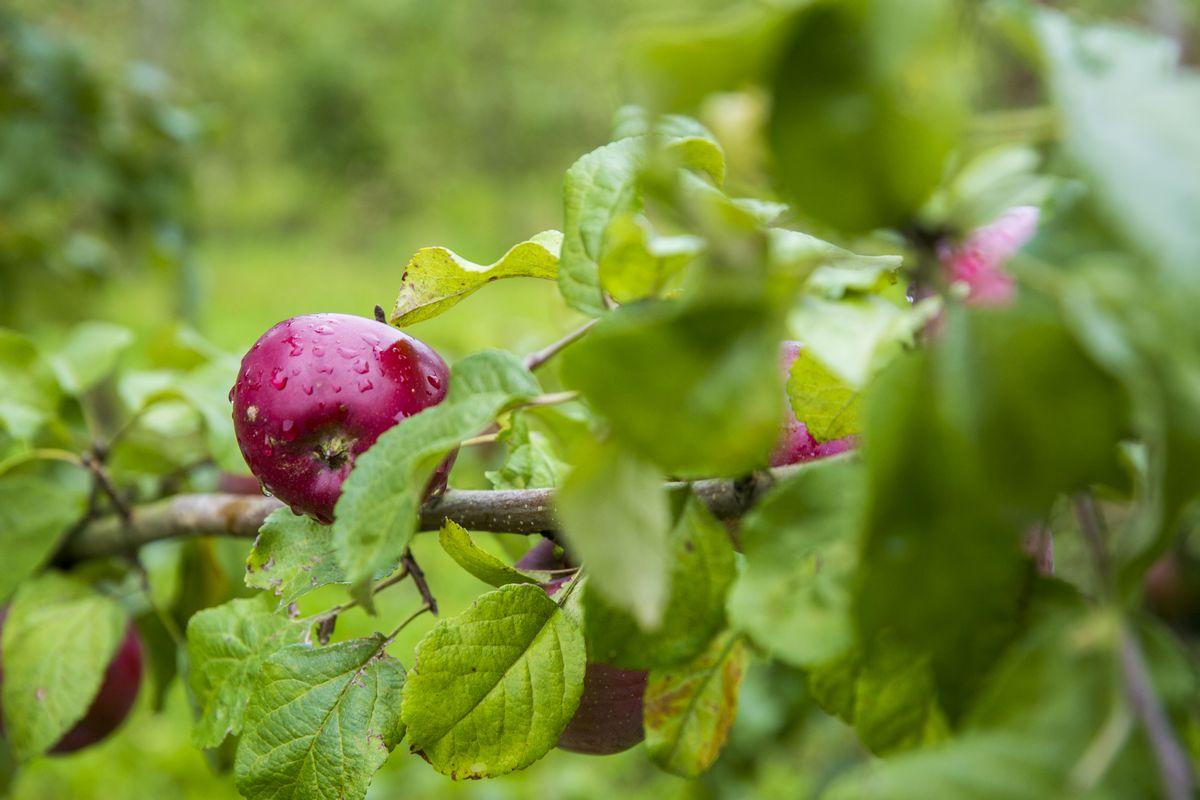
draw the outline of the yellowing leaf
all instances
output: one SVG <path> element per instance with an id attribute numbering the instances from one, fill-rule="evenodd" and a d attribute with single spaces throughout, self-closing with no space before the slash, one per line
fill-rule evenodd
<path id="1" fill-rule="evenodd" d="M 415 253 L 407 265 L 391 319 L 392 324 L 403 326 L 429 319 L 442 313 L 487 283 L 503 278 L 530 277 L 553 280 L 557 277 L 559 254 L 563 237 L 559 231 L 548 230 L 512 247 L 497 261 L 489 265 L 476 264 L 441 246 L 422 248 Z"/>

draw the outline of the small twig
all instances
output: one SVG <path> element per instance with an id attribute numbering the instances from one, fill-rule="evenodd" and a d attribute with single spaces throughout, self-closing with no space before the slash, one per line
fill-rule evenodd
<path id="1" fill-rule="evenodd" d="M 429 610 L 434 616 L 438 616 L 438 608 L 436 600 L 430 590 L 423 571 L 407 548 L 401 559 L 401 565 L 412 577 L 414 583 Z"/>
<path id="2" fill-rule="evenodd" d="M 528 355 L 525 359 L 525 367 L 531 371 L 536 370 L 550 360 L 561 351 L 587 333 L 599 320 L 591 319 L 575 330 L 567 334 L 560 339 L 535 352 Z"/>
<path id="3" fill-rule="evenodd" d="M 383 645 L 385 647 L 389 644 L 412 622 L 426 612 L 432 612 L 436 615 L 436 611 L 426 604 L 413 613 L 398 625 L 385 639 Z"/>
<path id="4" fill-rule="evenodd" d="M 1132 632 L 1126 629 L 1122 635 L 1120 653 L 1124 681 L 1131 705 L 1144 728 L 1152 748 L 1165 795 L 1168 800 L 1187 800 L 1195 795 L 1196 783 L 1190 762 L 1172 727 L 1159 698 L 1154 690 L 1141 646 Z"/>
<path id="5" fill-rule="evenodd" d="M 314 624 L 319 627 L 337 618 L 340 614 L 360 605 L 357 600 L 353 599 L 318 614 L 308 617 L 305 621 L 310 624 Z M 410 575 L 406 567 L 395 574 L 381 581 L 372 588 L 372 597 L 385 589 L 400 583 Z"/>
<path id="6" fill-rule="evenodd" d="M 493 443 L 497 441 L 499 435 L 497 431 L 483 434 L 464 440 L 460 443 L 460 447 L 469 447 Z"/>

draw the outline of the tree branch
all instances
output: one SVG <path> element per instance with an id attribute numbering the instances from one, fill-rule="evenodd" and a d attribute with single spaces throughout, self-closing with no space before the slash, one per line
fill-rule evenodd
<path id="1" fill-rule="evenodd" d="M 212 536 L 254 538 L 267 515 L 284 506 L 276 498 L 218 493 L 214 494 L 186 494 L 132 508 L 127 525 L 117 514 L 92 521 L 71 535 L 59 553 L 58 561 L 68 563 L 92 558 L 123 554 L 134 548 L 164 539 Z M 529 534 L 552 532 L 558 528 L 553 512 L 554 489 L 529 489 L 525 490 L 450 490 L 421 508 L 419 530 L 439 530 L 448 518 L 469 530 Z M 774 469 L 740 481 L 714 479 L 692 482 L 693 491 L 720 520 L 740 518 L 774 482 L 805 467 L 799 465 Z M 668 487 L 682 487 L 683 483 L 669 483 Z"/>

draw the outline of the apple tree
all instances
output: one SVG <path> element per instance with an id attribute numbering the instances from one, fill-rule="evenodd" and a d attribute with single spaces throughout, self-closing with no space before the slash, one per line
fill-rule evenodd
<path id="1" fill-rule="evenodd" d="M 821 791 L 830 798 L 1194 797 L 1199 737 L 1194 536 L 1200 458 L 1200 81 L 1172 42 L 1133 27 L 1091 22 L 1031 3 L 927 0 L 819 0 L 746 6 L 717 20 L 640 30 L 630 46 L 639 92 L 617 116 L 611 136 L 565 172 L 561 229 L 535 233 L 487 265 L 430 245 L 396 269 L 396 304 L 371 318 L 313 314 L 279 322 L 238 360 L 189 334 L 134 370 L 119 358 L 128 338 L 84 323 L 51 348 L 11 330 L 0 334 L 0 530 L 4 538 L 3 747 L 18 766 L 62 748 L 114 696 L 112 667 L 126 657 L 131 622 L 154 647 L 154 685 L 183 680 L 195 707 L 194 744 L 227 753 L 235 786 L 246 798 L 362 798 L 385 760 L 416 755 L 448 780 L 497 777 L 530 766 L 554 748 L 602 756 L 644 743 L 645 758 L 664 771 L 692 779 L 715 766 L 736 724 L 739 693 L 750 664 L 783 664 L 826 714 L 850 726 L 870 757 L 837 772 Z M 534 353 L 480 350 L 450 365 L 404 330 L 504 278 L 554 281 L 580 324 Z M 146 578 L 141 549 L 164 538 L 245 538 L 245 590 L 162 608 Z M 438 615 L 437 596 L 409 545 L 430 535 L 482 589 L 462 614 Z M 363 638 L 338 637 L 338 617 L 406 581 L 422 602 Z M 457 489 L 445 474 L 466 447 L 502 452 L 488 489 Z M 479 543 L 488 532 L 527 535 L 524 557 L 504 559 Z M 346 590 L 337 606 L 302 613 L 304 595 L 335 584 Z M 214 491 L 214 468 L 227 490 L 247 466 L 269 494 Z M 434 618 L 414 652 L 399 652 L 397 634 Z"/>

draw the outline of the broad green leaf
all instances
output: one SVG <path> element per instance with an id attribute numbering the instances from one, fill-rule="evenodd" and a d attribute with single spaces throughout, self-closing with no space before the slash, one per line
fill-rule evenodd
<path id="1" fill-rule="evenodd" d="M 416 529 L 421 498 L 434 469 L 462 440 L 478 433 L 507 408 L 540 392 L 537 381 L 514 355 L 500 351 L 481 351 L 457 363 L 452 370 L 448 398 L 384 432 L 368 451 L 359 457 L 336 506 L 333 539 L 338 564 L 353 587 L 354 596 L 368 609 L 373 608 L 369 583 L 375 574 L 395 566 Z"/>
<path id="2" fill-rule="evenodd" d="M 574 713 L 582 693 L 586 658 L 584 639 L 576 624 L 537 585 L 508 585 L 480 597 L 464 614 L 440 622 L 417 646 L 416 661 L 403 692 L 403 719 L 408 728 L 412 750 L 422 753 L 437 770 L 456 779 L 498 776 L 527 766 L 549 752 Z"/>
<path id="3" fill-rule="evenodd" d="M 530 425 L 527 410 L 513 413 L 510 425 L 501 432 L 500 439 L 507 449 L 507 457 L 499 470 L 487 471 L 485 475 L 495 489 L 517 489 L 552 488 L 559 485 L 569 469 L 569 465 L 560 459 L 550 438 Z"/>
<path id="4" fill-rule="evenodd" d="M 223 357 L 193 369 L 182 378 L 177 386 L 177 391 L 200 415 L 204 424 L 207 441 L 212 457 L 220 468 L 233 473 L 245 473 L 246 467 L 234 434 L 228 393 L 237 376 L 238 364 L 236 359 Z"/>
<path id="5" fill-rule="evenodd" d="M 29 339 L 13 331 L 0 328 L 0 427 L 19 440 L 30 440 L 56 415 L 61 392 L 52 370 Z"/>
<path id="6" fill-rule="evenodd" d="M 740 535 L 745 561 L 728 603 L 732 624 L 749 635 L 757 645 L 787 663 L 802 666 L 817 664 L 842 655 L 854 642 L 854 621 L 852 613 L 852 583 L 856 574 L 863 506 L 865 501 L 864 471 L 859 461 L 842 458 L 815 462 L 773 488 L 745 520 Z"/>
<path id="7" fill-rule="evenodd" d="M 949 734 L 947 722 L 937 702 L 937 692 L 928 656 L 912 652 L 894 639 L 882 637 L 873 644 L 866 655 L 859 648 L 812 669 L 808 675 L 809 687 L 814 699 L 827 711 L 853 726 L 864 745 L 876 754 L 885 754 L 927 745 L 947 738 Z"/>
<path id="8" fill-rule="evenodd" d="M 704 248 L 703 240 L 692 235 L 662 236 L 655 233 L 644 218 L 631 215 L 619 215 L 611 221 L 606 231 L 603 252 L 599 262 L 599 276 L 602 287 L 616 302 L 625 303 L 649 297 L 661 296 L 669 281 L 683 270 Z"/>
<path id="9" fill-rule="evenodd" d="M 670 301 L 642 303 L 616 310 L 563 355 L 563 378 L 568 385 L 581 391 L 590 404 L 611 422 L 614 433 L 624 444 L 668 473 L 686 478 L 741 474 L 764 465 L 778 435 L 783 416 L 778 365 L 778 342 L 783 338 L 770 309 L 757 302 L 724 297 L 686 304 Z"/>
<path id="10" fill-rule="evenodd" d="M 718 186 L 724 175 L 724 155 L 707 130 L 695 123 L 686 125 L 668 120 L 669 124 L 644 135 L 629 136 L 596 149 L 577 160 L 567 172 L 564 187 L 564 236 L 558 273 L 559 289 L 569 305 L 587 314 L 599 316 L 606 308 L 600 281 L 600 264 L 610 223 L 619 216 L 637 214 L 643 208 L 638 179 L 642 169 L 650 159 L 666 159 L 678 167 L 707 173 Z"/>
<path id="11" fill-rule="evenodd" d="M 811 4 L 793 27 L 775 76 L 769 135 L 778 164 L 780 178 L 798 211 L 844 232 L 857 232 L 909 222 L 937 185 L 950 152 L 959 144 L 968 116 L 969 71 L 963 55 L 968 38 L 954 0 L 856 0 L 852 2 Z"/>
<path id="12" fill-rule="evenodd" d="M 901 256 L 886 255 L 868 256 L 858 254 L 802 232 L 783 228 L 770 228 L 768 232 L 768 258 L 778 267 L 807 276 L 807 290 L 819 296 L 836 299 L 851 293 L 877 292 L 896 282 L 896 274 L 902 264 Z"/>
<path id="13" fill-rule="evenodd" d="M 449 556 L 465 570 L 482 581 L 496 587 L 517 583 L 527 583 L 538 584 L 550 578 L 546 573 L 528 572 L 516 569 L 475 544 L 466 529 L 452 520 L 447 519 L 439 535 L 439 543 Z"/>
<path id="14" fill-rule="evenodd" d="M 4 554 L 4 568 L 0 572 L 0 602 L 6 600 L 20 583 L 46 564 L 62 542 L 71 525 L 81 518 L 85 510 L 87 491 L 82 484 L 30 474 L 11 474 L 0 477 L 0 549 Z"/>
<path id="15" fill-rule="evenodd" d="M 15 595 L 3 627 L 3 669 L 2 702 L 6 738 L 16 760 L 24 762 L 43 754 L 82 718 L 98 692 L 106 670 L 124 636 L 127 625 L 125 614 L 117 603 L 80 582 L 56 572 L 48 572 L 23 584 Z"/>
<path id="16" fill-rule="evenodd" d="M 1121 483 L 1116 451 L 1127 426 L 1120 390 L 1080 349 L 1053 314 L 1034 301 L 1009 309 L 951 310 L 939 340 L 930 350 L 902 357 L 875 380 L 865 404 L 864 449 L 868 471 L 868 504 L 856 604 L 866 640 L 889 628 L 914 648 L 931 651 L 945 710 L 954 718 L 972 685 L 1012 633 L 1022 610 L 1020 600 L 1031 567 L 1018 550 L 1018 541 L 1031 523 L 1044 518 L 1056 496 L 1099 482 Z M 917 575 L 937 575 L 915 593 L 912 581 Z"/>
<path id="17" fill-rule="evenodd" d="M 564 191 L 564 236 L 558 275 L 560 290 L 567 303 L 584 313 L 596 316 L 604 312 L 605 306 L 599 279 L 599 260 L 602 253 L 604 233 L 614 217 L 639 211 L 641 204 L 637 186 L 637 179 L 646 147 L 645 141 L 639 137 L 630 137 L 601 147 L 580 158 L 566 173 Z"/>
<path id="18" fill-rule="evenodd" d="M 72 328 L 66 341 L 49 358 L 57 373 L 64 389 L 74 394 L 80 394 L 108 376 L 115 368 L 121 355 L 134 342 L 133 334 L 126 328 L 106 322 L 91 321 L 82 323 Z"/>
<path id="19" fill-rule="evenodd" d="M 669 597 L 670 565 L 669 531 L 671 522 L 662 472 L 612 442 L 594 446 L 573 469 L 556 497 L 556 512 L 571 549 L 587 567 L 590 589 L 602 595 L 614 606 L 631 614 L 645 630 L 654 630 L 660 626 Z"/>
<path id="20" fill-rule="evenodd" d="M 792 365 L 787 382 L 787 391 L 793 413 L 804 422 L 810 434 L 820 443 L 859 433 L 861 429 L 860 417 L 861 395 L 859 390 L 847 384 L 827 368 L 807 349 L 802 349 Z"/>
<path id="21" fill-rule="evenodd" d="M 263 662 L 282 647 L 304 641 L 308 632 L 307 627 L 275 613 L 275 604 L 268 595 L 261 594 L 251 599 L 234 599 L 223 605 L 201 611 L 192 616 L 187 627 L 189 685 L 200 713 L 192 733 L 195 745 L 202 748 L 216 747 L 230 734 L 241 734 L 247 704 Z"/>
<path id="22" fill-rule="evenodd" d="M 866 796 L 883 800 L 942 797 L 968 797 L 1049 800 L 1071 796 L 1124 797 L 1146 796 L 1160 782 L 1154 758 L 1139 736 L 1131 736 L 1137 723 L 1117 682 L 1119 624 L 1113 614 L 1102 609 L 1048 613 L 999 664 L 959 735 L 938 746 L 871 763 L 847 774 L 832 787 L 829 796 L 839 800 Z"/>
<path id="23" fill-rule="evenodd" d="M 940 304 L 934 297 L 913 305 L 899 304 L 887 298 L 872 294 L 862 294 L 835 300 L 805 295 L 789 314 L 788 327 L 792 337 L 801 341 L 819 361 L 851 387 L 862 389 L 874 375 L 894 357 L 914 343 L 914 336 L 938 311 Z"/>
<path id="24" fill-rule="evenodd" d="M 747 649 L 740 636 L 727 632 L 712 640 L 708 648 L 692 661 L 677 667 L 655 670 L 650 673 L 646 690 L 644 712 L 647 753 L 654 762 L 668 772 L 688 778 L 694 778 L 705 772 L 716 760 L 727 738 L 736 714 L 739 690 L 747 661 Z"/>
<path id="25" fill-rule="evenodd" d="M 674 522 L 668 540 L 669 590 L 660 625 L 651 632 L 644 631 L 636 618 L 599 592 L 595 579 L 589 580 L 584 591 L 586 629 L 589 656 L 594 660 L 624 668 L 643 669 L 666 667 L 686 661 L 698 654 L 725 623 L 725 601 L 736 574 L 736 565 L 729 533 L 691 493 L 675 498 Z M 632 570 L 626 570 L 624 592 L 636 592 Z M 635 558 L 646 551 L 644 544 L 635 548 Z M 593 564 L 585 559 L 589 575 L 594 575 Z"/>
<path id="26" fill-rule="evenodd" d="M 1200 215 L 1200 138 L 1191 134 L 1200 124 L 1200 76 L 1193 70 L 1180 67 L 1177 43 L 1130 28 L 1078 25 L 1060 13 L 1040 8 L 1033 25 L 1042 50 L 1049 86 L 1062 120 L 1065 149 L 1072 160 L 1085 172 L 1095 190 L 1097 203 L 1117 232 L 1176 285 L 1186 288 L 1193 298 L 1200 287 L 1200 231 L 1194 222 Z"/>
<path id="27" fill-rule="evenodd" d="M 797 9 L 809 4 L 803 0 L 791 0 L 787 3 L 761 4 L 737 4 L 717 14 L 706 15 L 702 21 L 693 24 L 650 27 L 637 35 L 634 44 L 634 57 L 654 96 L 667 108 L 692 108 L 712 93 L 740 90 L 748 84 L 761 83 L 769 79 L 790 32 Z"/>
<path id="28" fill-rule="evenodd" d="M 303 515 L 297 515 L 287 509 L 277 509 L 265 520 L 259 531 L 247 560 L 244 579 L 247 586 L 271 591 L 278 599 L 278 607 L 285 607 L 312 590 L 328 584 L 346 582 L 345 575 L 337 563 L 333 542 L 333 533 L 331 528 Z"/>
<path id="29" fill-rule="evenodd" d="M 235 765 L 236 788 L 249 800 L 362 800 L 373 776 L 405 734 L 400 714 L 400 697 L 406 674 L 400 662 L 385 653 L 386 639 L 378 635 L 322 647 L 297 644 L 280 649 L 264 662 L 253 685 Z"/>
<path id="30" fill-rule="evenodd" d="M 495 263 L 488 265 L 476 264 L 443 247 L 426 247 L 417 251 L 406 265 L 401 286 L 390 321 L 393 325 L 406 326 L 437 316 L 489 282 L 509 277 L 530 277 L 554 280 L 557 276 L 559 253 L 562 243 L 562 234 L 552 230 L 540 233 L 528 240 L 512 247 Z"/>

